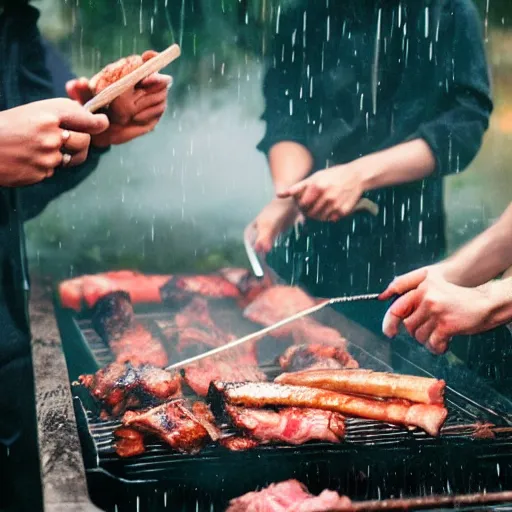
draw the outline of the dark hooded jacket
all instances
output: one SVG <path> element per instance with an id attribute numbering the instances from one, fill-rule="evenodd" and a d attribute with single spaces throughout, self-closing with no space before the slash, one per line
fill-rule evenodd
<path id="1" fill-rule="evenodd" d="M 97 165 L 100 153 L 92 148 L 86 163 L 76 168 L 56 173 L 53 177 L 33 186 L 14 188 L 0 188 L 0 331 L 2 335 L 0 346 L 0 365 L 27 350 L 26 335 L 28 331 L 25 313 L 25 302 L 29 280 L 27 269 L 24 240 L 23 223 L 42 212 L 50 201 L 74 187 L 88 176 Z M 57 97 L 66 97 L 65 82 L 73 77 L 69 68 L 55 49 L 43 41 L 37 28 L 38 11 L 24 2 L 8 2 L 0 16 L 0 109 L 5 110 L 35 101 Z"/>
<path id="2" fill-rule="evenodd" d="M 322 223 L 308 220 L 301 236 L 286 238 L 269 258 L 284 276 L 301 280 L 312 292 L 323 296 L 379 290 L 396 275 L 441 258 L 445 249 L 445 217 L 443 205 L 443 177 L 464 170 L 477 154 L 492 110 L 489 78 L 479 17 L 471 0 L 357 0 L 318 2 L 304 0 L 291 9 L 281 8 L 275 14 L 276 33 L 273 52 L 264 83 L 266 133 L 258 148 L 266 153 L 279 141 L 295 141 L 309 148 L 314 157 L 314 170 L 345 163 L 415 138 L 425 139 L 436 158 L 436 171 L 424 180 L 369 192 L 365 195 L 380 205 L 380 214 L 375 218 L 366 213 L 357 213 L 336 223 Z"/>

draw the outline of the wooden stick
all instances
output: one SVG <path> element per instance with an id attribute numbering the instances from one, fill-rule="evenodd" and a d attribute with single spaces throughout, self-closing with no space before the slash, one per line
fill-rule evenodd
<path id="1" fill-rule="evenodd" d="M 93 113 L 106 106 L 122 94 L 132 88 L 143 79 L 161 70 L 181 55 L 180 47 L 175 43 L 130 73 L 106 88 L 85 104 L 84 106 L 89 112 Z"/>

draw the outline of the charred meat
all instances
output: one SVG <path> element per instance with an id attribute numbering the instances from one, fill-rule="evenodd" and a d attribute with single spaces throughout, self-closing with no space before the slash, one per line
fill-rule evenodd
<path id="1" fill-rule="evenodd" d="M 295 480 L 290 480 L 277 484 L 272 484 L 268 487 L 258 492 L 251 492 L 244 495 L 231 501 L 229 506 L 226 512 L 324 512 L 328 510 L 351 510 L 352 506 L 350 499 L 344 496 L 340 497 L 336 492 L 328 490 L 324 490 L 319 496 L 315 496 L 309 493 L 305 486 Z"/>
<path id="2" fill-rule="evenodd" d="M 168 363 L 168 356 L 162 343 L 143 325 L 135 320 L 130 300 L 126 292 L 115 292 L 105 296 L 98 301 L 94 310 L 92 321 L 96 331 L 109 346 L 115 357 L 116 362 L 122 363 L 129 362 L 136 366 L 150 364 L 159 367 L 165 367 Z"/>
<path id="3" fill-rule="evenodd" d="M 253 448 L 258 447 L 260 443 L 256 440 L 249 437 L 241 436 L 231 436 L 223 438 L 219 440 L 220 445 L 227 449 L 231 451 L 246 451 Z"/>
<path id="4" fill-rule="evenodd" d="M 432 436 L 438 435 L 439 431 L 447 416 L 447 411 L 444 407 L 437 405 L 414 404 L 401 400 L 382 401 L 342 394 L 331 391 L 301 386 L 294 386 L 263 382 L 253 383 L 238 383 L 212 382 L 208 394 L 208 398 L 215 414 L 222 414 L 222 410 L 226 404 L 255 408 L 272 407 L 295 407 L 319 409 L 406 426 L 420 427 Z"/>
<path id="5" fill-rule="evenodd" d="M 221 275 L 237 287 L 240 292 L 241 296 L 237 304 L 242 308 L 244 308 L 259 296 L 264 291 L 272 286 L 273 284 L 270 278 L 266 275 L 262 278 L 255 277 L 249 270 L 241 268 L 225 268 L 220 271 Z"/>
<path id="6" fill-rule="evenodd" d="M 330 345 L 313 344 L 309 345 L 304 344 L 302 345 L 294 345 L 288 348 L 279 359 L 279 366 L 286 372 L 298 372 L 302 370 L 306 370 L 323 369 L 327 370 L 349 368 L 357 368 L 358 364 L 346 350 Z"/>
<path id="7" fill-rule="evenodd" d="M 284 374 L 278 377 L 275 381 L 282 384 L 304 386 L 351 394 L 371 396 L 382 398 L 392 398 L 403 399 L 418 403 L 444 405 L 444 392 L 446 385 L 444 381 L 431 378 L 394 374 L 360 369 L 358 370 L 321 370 Z"/>
<path id="8" fill-rule="evenodd" d="M 225 410 L 233 426 L 237 428 L 262 444 L 273 443 L 284 443 L 294 445 L 300 445 L 310 441 L 322 441 L 334 443 L 338 443 L 343 439 L 345 432 L 345 424 L 343 416 L 339 413 L 313 409 L 285 408 L 278 411 L 246 408 L 229 405 L 226 405 Z"/>
<path id="9" fill-rule="evenodd" d="M 146 449 L 144 442 L 144 437 L 142 433 L 130 428 L 120 427 L 114 431 L 115 442 L 114 446 L 117 454 L 121 457 L 132 457 L 144 453 Z"/>
<path id="10" fill-rule="evenodd" d="M 196 417 L 185 400 L 177 399 L 143 412 L 126 411 L 122 421 L 123 426 L 135 429 L 139 431 L 151 434 L 156 436 L 175 450 L 185 453 L 196 453 L 213 439 L 210 432 L 218 432 L 215 425 L 211 424 L 206 427 L 207 420 L 204 416 L 200 418 Z"/>
<path id="11" fill-rule="evenodd" d="M 99 370 L 93 375 L 83 375 L 79 377 L 80 384 L 87 388 L 94 399 L 101 403 L 108 412 L 114 416 L 122 415 L 126 410 L 154 405 L 179 395 L 181 391 L 181 378 L 179 373 L 166 371 L 149 365 L 137 367 L 130 364 L 113 363 Z"/>

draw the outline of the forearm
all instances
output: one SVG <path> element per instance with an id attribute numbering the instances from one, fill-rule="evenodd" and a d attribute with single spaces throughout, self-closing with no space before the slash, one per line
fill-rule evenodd
<path id="1" fill-rule="evenodd" d="M 363 181 L 363 186 L 364 190 L 372 190 L 405 183 L 420 180 L 432 174 L 435 168 L 435 159 L 429 146 L 423 139 L 416 139 L 409 142 L 403 143 L 385 150 L 365 156 L 354 162 L 360 169 Z"/>
<path id="2" fill-rule="evenodd" d="M 309 175 L 313 167 L 313 158 L 308 149 L 304 146 L 295 142 L 284 141 L 276 144 L 269 150 L 269 164 L 276 194 L 286 190 L 291 186 L 297 183 Z"/>
<path id="3" fill-rule="evenodd" d="M 508 323 L 512 321 L 512 278 L 491 282 L 480 287 L 483 294 L 487 297 L 488 310 L 487 318 L 484 324 L 480 330 L 480 333 Z"/>
<path id="4" fill-rule="evenodd" d="M 454 284 L 469 287 L 479 286 L 493 279 L 512 266 L 512 204 L 506 210 L 496 223 L 447 259 L 439 264 L 445 278 Z"/>

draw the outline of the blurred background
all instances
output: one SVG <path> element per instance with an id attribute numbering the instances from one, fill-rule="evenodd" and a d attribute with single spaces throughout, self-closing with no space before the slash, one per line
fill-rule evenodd
<path id="1" fill-rule="evenodd" d="M 174 41 L 182 45 L 182 57 L 168 69 L 175 76 L 170 95 L 170 107 L 155 132 L 129 144 L 114 148 L 103 158 L 99 168 L 87 181 L 49 206 L 45 212 L 27 226 L 31 264 L 56 278 L 109 268 L 132 268 L 153 272 L 214 270 L 224 265 L 245 264 L 242 242 L 242 229 L 273 195 L 265 158 L 255 148 L 265 129 L 259 118 L 263 108 L 261 89 L 264 58 L 274 31 L 277 11 L 291 0 L 39 0 L 36 4 L 42 13 L 40 26 L 43 32 L 69 59 L 77 75 L 90 77 L 104 65 L 121 57 L 149 49 L 161 50 Z M 508 0 L 478 0 L 494 84 L 495 112 L 481 152 L 468 171 L 447 180 L 445 202 L 448 215 L 448 239 L 451 250 L 481 231 L 501 213 L 512 197 L 512 3 Z"/>

